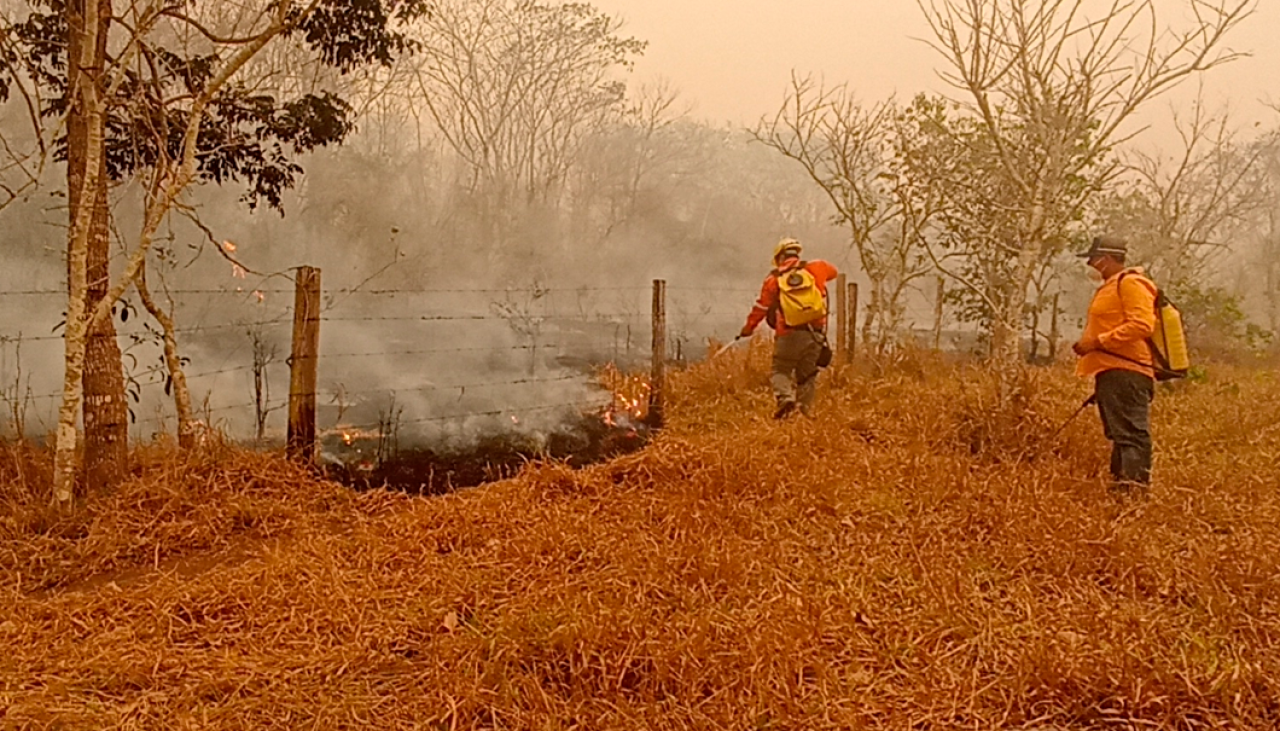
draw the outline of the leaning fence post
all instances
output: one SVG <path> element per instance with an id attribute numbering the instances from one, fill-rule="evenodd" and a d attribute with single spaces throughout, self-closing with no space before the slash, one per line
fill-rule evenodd
<path id="1" fill-rule="evenodd" d="M 666 354 L 666 310 L 665 306 L 666 284 L 665 280 L 655 279 L 653 283 L 652 324 L 652 365 L 647 423 L 652 428 L 661 428 L 664 423 L 664 398 Z"/>
<path id="2" fill-rule="evenodd" d="M 835 293 L 835 300 L 832 304 L 832 310 L 836 315 L 836 361 L 843 364 L 849 362 L 848 343 L 848 329 L 846 321 L 847 315 L 846 305 L 847 295 L 847 275 L 842 273 L 837 276 L 837 285 Z"/>
<path id="3" fill-rule="evenodd" d="M 856 351 L 858 308 L 858 285 L 855 281 L 847 284 L 847 296 L 845 306 L 845 312 L 847 316 L 845 319 L 844 328 L 846 330 L 848 362 L 852 362 Z"/>
<path id="4" fill-rule="evenodd" d="M 316 400 L 320 312 L 320 269 L 308 266 L 298 267 L 295 285 L 295 300 L 290 367 L 289 413 L 286 450 L 289 457 L 308 463 L 315 463 L 317 438 L 316 421 Z"/>

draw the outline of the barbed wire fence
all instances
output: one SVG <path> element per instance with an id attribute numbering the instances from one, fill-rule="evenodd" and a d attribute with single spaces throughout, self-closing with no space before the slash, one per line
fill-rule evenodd
<path id="1" fill-rule="evenodd" d="M 251 380 L 256 366 L 248 355 L 250 330 L 288 337 L 291 309 L 267 299 L 267 291 L 230 288 L 220 289 L 173 289 L 166 293 L 181 305 L 180 324 L 175 333 L 182 345 L 186 363 L 186 377 L 204 418 L 215 419 L 247 407 L 248 399 L 227 389 L 228 380 L 238 376 Z M 52 289 L 0 290 L 0 304 L 4 309 L 4 327 L 0 332 L 0 398 L 6 408 L 7 432 L 37 436 L 51 432 L 60 399 L 64 347 L 61 326 L 66 300 L 66 291 Z M 171 408 L 163 408 L 169 392 L 168 373 L 161 356 L 161 329 L 137 306 L 126 299 L 112 314 L 125 367 L 126 393 L 130 408 L 131 432 L 143 436 L 175 426 Z M 282 362 L 268 366 L 278 370 Z"/>
<path id="2" fill-rule="evenodd" d="M 454 288 L 352 288 L 317 291 L 312 317 L 320 333 L 312 357 L 319 367 L 309 393 L 291 393 L 298 356 L 298 287 L 168 289 L 196 417 L 240 442 L 278 446 L 286 441 L 291 398 L 309 397 L 318 443 L 327 437 L 393 430 L 411 439 L 445 441 L 499 426 L 532 427 L 554 423 L 569 413 L 610 407 L 618 395 L 602 385 L 601 370 L 660 378 L 665 365 L 679 367 L 708 356 L 711 343 L 732 341 L 758 293 L 758 288 L 676 285 L 660 280 L 641 286 L 553 287 L 533 283 L 524 287 Z M 37 325 L 0 329 L 0 392 L 10 433 L 38 434 L 51 432 L 61 394 L 62 334 L 52 323 L 65 307 L 65 292 L 54 289 L 0 291 L 8 320 Z M 161 332 L 146 314 L 124 303 L 114 318 L 126 366 L 132 433 L 137 439 L 177 431 L 170 381 L 161 353 Z M 841 279 L 833 303 L 841 357 L 857 350 L 857 285 Z M 914 303 L 904 317 L 917 338 L 938 341 L 941 308 Z M 653 343 L 661 342 L 662 357 L 654 358 Z"/>
<path id="3" fill-rule="evenodd" d="M 321 435 L 336 429 L 351 433 L 386 428 L 390 420 L 402 431 L 445 438 L 481 428 L 485 422 L 527 424 L 553 421 L 569 411 L 607 407 L 614 394 L 601 387 L 600 369 L 624 373 L 643 371 L 652 360 L 652 287 L 548 287 L 535 284 L 529 287 L 340 289 L 322 292 L 317 317 L 321 331 L 316 356 L 320 365 L 315 391 L 316 421 Z M 278 287 L 176 288 L 165 293 L 176 304 L 176 332 L 197 417 L 241 441 L 280 445 L 286 433 L 296 290 Z M 47 434 L 54 426 L 60 391 L 63 337 L 56 323 L 65 307 L 65 292 L 55 289 L 0 291 L 9 324 L 0 333 L 0 385 L 10 433 Z M 161 330 L 143 313 L 124 303 L 113 318 L 126 366 L 132 435 L 143 438 L 176 431 L 170 378 L 161 356 Z M 665 358 L 678 363 L 698 359 L 693 342 L 734 331 L 749 304 L 732 308 L 723 297 L 750 298 L 752 291 L 689 289 L 672 290 L 672 332 Z"/>

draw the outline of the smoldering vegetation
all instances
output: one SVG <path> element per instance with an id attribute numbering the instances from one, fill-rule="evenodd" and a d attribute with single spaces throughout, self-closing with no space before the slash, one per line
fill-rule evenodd
<path id="1" fill-rule="evenodd" d="M 206 423 L 242 443 L 266 447 L 282 444 L 289 384 L 289 357 L 294 297 L 286 263 L 304 261 L 321 267 L 323 281 L 318 403 L 322 458 L 355 485 L 384 477 L 415 490 L 422 486 L 396 474 L 406 462 L 427 460 L 441 469 L 413 469 L 432 489 L 490 479 L 534 456 L 574 458 L 612 453 L 629 439 L 607 428 L 605 414 L 631 414 L 599 377 L 608 368 L 637 369 L 651 361 L 651 279 L 669 279 L 670 356 L 674 365 L 703 357 L 708 337 L 723 338 L 736 331 L 753 299 L 762 266 L 744 265 L 740 250 L 767 262 L 768 240 L 749 230 L 716 231 L 714 221 L 725 220 L 717 207 L 742 208 L 730 197 L 705 201 L 699 217 L 675 229 L 688 238 L 695 227 L 721 250 L 687 241 L 660 241 L 649 221 L 631 224 L 602 246 L 598 238 L 565 241 L 553 257 L 536 254 L 557 232 L 517 231 L 505 247 L 490 246 L 462 230 L 430 235 L 441 224 L 407 199 L 388 205 L 389 193 L 375 186 L 350 185 L 342 171 L 361 165 L 361 154 L 345 150 L 312 158 L 306 192 L 287 202 L 285 219 L 272 212 L 245 213 L 232 196 L 215 190 L 200 191 L 202 225 L 224 233 L 215 240 L 179 220 L 151 278 L 157 298 L 171 302 L 197 414 Z M 57 332 L 56 226 L 48 225 L 49 256 L 28 266 L 38 276 L 9 297 L 13 339 L 5 343 L 6 383 L 16 426 L 33 438 L 49 433 L 57 400 L 61 340 Z M 134 436 L 143 439 L 175 431 L 168 375 L 160 358 L 158 329 L 130 298 L 115 317 L 126 352 Z M 380 162 L 384 176 L 394 179 L 394 165 Z M 363 220 L 343 225 L 355 211 Z M 743 138 L 739 154 L 752 155 Z M 660 208 L 652 219 L 674 215 Z"/>
<path id="2" fill-rule="evenodd" d="M 599 387 L 599 371 L 608 363 L 630 368 L 649 360 L 649 283 L 668 280 L 671 357 L 678 362 L 699 357 L 709 336 L 727 337 L 739 326 L 767 264 L 769 246 L 782 233 L 802 236 L 817 252 L 842 257 L 817 191 L 739 128 L 697 122 L 671 88 L 630 83 L 629 69 L 644 47 L 592 6 L 488 3 L 442 3 L 405 31 L 421 50 L 385 66 L 341 74 L 319 62 L 298 39 L 279 42 L 256 57 L 242 73 L 266 99 L 287 99 L 304 92 L 340 96 L 357 128 L 342 145 L 305 152 L 266 149 L 254 180 L 239 166 L 218 184 L 199 187 L 166 220 L 147 265 L 148 284 L 175 321 L 198 418 L 240 442 L 277 445 L 283 434 L 292 305 L 291 271 L 300 264 L 318 267 L 323 279 L 319 398 L 320 428 L 330 437 L 376 430 L 399 446 L 456 450 L 501 430 L 526 441 L 544 439 L 581 414 L 609 409 L 615 395 Z M 38 184 L 6 206 L 2 245 L 15 266 L 1 275 L 6 392 L 21 415 L 11 427 L 31 437 L 49 432 L 60 384 L 57 374 L 66 210 L 59 165 L 51 158 Z M 124 357 L 134 439 L 172 432 L 176 425 L 156 327 L 131 293 L 114 314 Z M 112 212 L 118 271 L 143 215 L 138 178 L 113 179 Z M 463 27 L 476 47 L 493 47 L 465 92 L 447 83 L 460 72 L 444 46 Z M 236 22 L 236 10 L 198 9 L 210 27 Z M 515 79 L 543 79 L 516 97 L 503 93 Z M 481 127 L 459 128 L 453 112 L 463 108 Z M 543 33 L 543 44 L 522 44 L 520 34 Z"/>
<path id="3" fill-rule="evenodd" d="M 667 279 L 670 358 L 677 363 L 701 358 L 709 337 L 724 339 L 738 330 L 767 266 L 770 242 L 785 230 L 804 237 L 815 253 L 841 256 L 816 201 L 797 175 L 736 132 L 673 119 L 665 144 L 694 152 L 675 154 L 636 191 L 635 212 L 591 226 L 558 210 L 528 210 L 498 233 L 486 233 L 462 193 L 425 175 L 449 162 L 427 150 L 395 157 L 364 148 L 369 139 L 360 135 L 346 148 L 305 158 L 306 184 L 286 197 L 283 216 L 273 211 L 247 212 L 234 191 L 203 188 L 196 195 L 201 227 L 175 217 L 148 275 L 157 300 L 171 307 L 198 414 L 239 441 L 278 444 L 283 432 L 294 293 L 288 268 L 304 262 L 323 272 L 319 412 L 322 430 L 369 430 L 396 421 L 400 446 L 458 446 L 495 431 L 554 430 L 566 410 L 607 408 L 613 397 L 594 377 L 607 363 L 633 369 L 650 361 L 651 280 Z M 20 223 L 0 234 L 16 258 L 2 285 L 6 392 L 21 402 L 27 435 L 48 433 L 57 401 L 61 302 L 57 197 L 33 198 L 10 211 Z M 157 327 L 129 296 L 115 317 L 126 356 L 136 438 L 174 430 Z M 758 190 L 750 196 L 720 187 L 719 179 L 749 176 Z M 778 215 L 798 201 L 807 201 L 809 216 Z M 123 201 L 115 214 L 127 221 L 131 213 Z"/>
<path id="4" fill-rule="evenodd" d="M 668 281 L 669 359 L 681 364 L 703 356 L 709 338 L 727 339 L 738 329 L 767 265 L 768 247 L 783 234 L 801 238 L 811 255 L 831 259 L 862 285 L 862 347 L 881 354 L 921 341 L 939 348 L 986 353 L 1000 316 L 1025 332 L 1031 360 L 1053 362 L 1078 326 L 1089 288 L 1069 250 L 1101 228 L 1131 237 L 1136 254 L 1183 307 L 1202 352 L 1224 359 L 1267 356 L 1277 324 L 1276 130 L 1237 130 L 1226 113 L 1199 107 L 1181 120 L 1183 149 L 1157 151 L 1141 134 L 1103 160 L 1061 178 L 1093 181 L 1094 199 L 1067 200 L 1021 294 L 1011 298 L 1008 243 L 1026 201 L 999 200 L 1003 170 L 977 153 L 982 131 L 961 104 L 942 99 L 860 100 L 855 88 L 822 85 L 798 71 L 777 112 L 749 130 L 699 120 L 690 101 L 666 83 L 637 83 L 632 70 L 645 48 L 618 20 L 585 4 L 484 2 L 443 2 L 405 31 L 420 47 L 391 64 L 342 74 L 318 62 L 295 38 L 271 45 L 242 72 L 267 99 L 306 93 L 335 94 L 351 106 L 355 131 L 340 145 L 292 155 L 284 146 L 262 162 L 290 183 L 263 194 L 242 176 L 195 188 L 186 207 L 169 215 L 147 265 L 149 284 L 176 320 L 199 418 L 243 443 L 278 444 L 283 432 L 293 268 L 305 263 L 323 271 L 320 424 L 329 436 L 373 430 L 400 445 L 456 448 L 501 429 L 536 442 L 581 412 L 607 408 L 614 396 L 594 376 L 607 363 L 631 370 L 649 360 L 649 282 Z M 0 241 L 10 266 L 0 273 L 0 366 L 11 430 L 38 437 L 50 430 L 58 397 L 66 200 L 57 159 L 49 158 L 42 174 L 5 205 Z M 132 294 L 116 310 L 136 439 L 174 431 L 175 423 L 155 327 Z M 138 178 L 113 180 L 112 207 L 118 270 L 142 216 Z M 26 121 L 15 114 L 2 129 L 16 151 L 31 146 Z M 209 7 L 210 26 L 236 22 L 238 10 Z M 484 50 L 467 69 L 450 43 Z M 509 95 L 515 79 L 544 79 Z"/>

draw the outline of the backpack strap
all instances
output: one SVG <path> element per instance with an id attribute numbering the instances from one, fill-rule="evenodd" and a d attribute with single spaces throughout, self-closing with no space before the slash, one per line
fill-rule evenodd
<path id="1" fill-rule="evenodd" d="M 778 284 L 778 292 L 773 301 L 766 310 L 764 321 L 771 329 L 777 330 L 777 320 L 780 309 L 781 285 L 781 276 L 782 272 L 779 268 L 775 267 L 770 272 L 769 276 L 773 278 Z"/>
<path id="2" fill-rule="evenodd" d="M 1149 336 L 1145 340 L 1152 358 L 1151 368 L 1159 375 L 1173 372 L 1168 361 L 1156 345 L 1153 338 Z M 1122 285 L 1124 278 L 1131 274 L 1139 274 L 1132 269 L 1125 269 L 1118 277 L 1116 282 L 1117 290 L 1117 298 L 1121 304 L 1122 317 L 1125 317 L 1125 309 Z M 1157 326 L 1163 328 L 1163 322 L 1159 312 L 1162 292 L 1157 284 L 1154 303 Z M 1145 367 L 1149 366 L 1133 359 L 1105 350 L 1100 350 L 1106 354 Z"/>
<path id="3" fill-rule="evenodd" d="M 809 262 L 803 260 L 799 260 L 796 265 L 785 269 L 776 266 L 771 272 L 772 276 L 780 277 L 782 274 L 806 268 Z"/>

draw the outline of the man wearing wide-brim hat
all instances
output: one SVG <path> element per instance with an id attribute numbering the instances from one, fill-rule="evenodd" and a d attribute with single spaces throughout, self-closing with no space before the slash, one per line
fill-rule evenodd
<path id="1" fill-rule="evenodd" d="M 1155 328 L 1157 286 L 1137 268 L 1126 268 L 1127 244 L 1123 239 L 1107 236 L 1095 237 L 1088 251 L 1079 254 L 1091 269 L 1090 274 L 1100 284 L 1091 301 L 1083 334 L 1073 348 L 1078 357 L 1077 374 L 1095 381 L 1094 395 L 1107 439 L 1112 442 L 1111 470 L 1113 489 L 1124 492 L 1148 487 L 1151 478 L 1152 444 L 1150 429 L 1150 408 L 1154 395 L 1155 374 L 1152 354 L 1148 341 Z"/>

